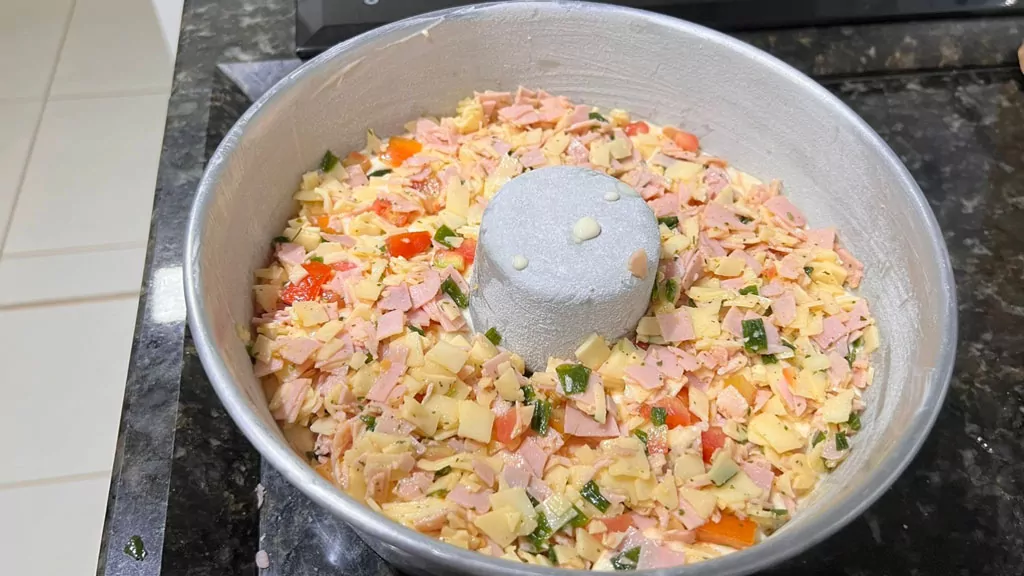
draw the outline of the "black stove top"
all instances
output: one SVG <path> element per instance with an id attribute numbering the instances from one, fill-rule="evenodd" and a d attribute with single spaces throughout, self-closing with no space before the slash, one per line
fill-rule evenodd
<path id="1" fill-rule="evenodd" d="M 1024 0 L 627 0 L 605 2 L 659 12 L 727 31 L 751 29 L 840 24 L 928 18 L 1024 14 Z M 296 0 L 296 50 L 299 57 L 308 59 L 337 43 L 375 27 L 411 16 L 449 7 L 475 3 L 474 0 Z"/>

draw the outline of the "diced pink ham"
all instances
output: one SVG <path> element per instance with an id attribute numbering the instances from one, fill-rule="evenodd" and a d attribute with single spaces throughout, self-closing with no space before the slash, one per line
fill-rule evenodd
<path id="1" fill-rule="evenodd" d="M 414 325 L 418 327 L 423 328 L 429 325 L 431 320 L 429 315 L 424 309 L 417 309 L 409 312 L 407 316 L 407 320 L 409 324 Z"/>
<path id="2" fill-rule="evenodd" d="M 788 223 L 793 226 L 804 226 L 806 223 L 806 219 L 800 210 L 787 198 L 781 195 L 778 195 L 764 202 L 764 206 L 770 210 L 777 217 L 781 220 Z"/>
<path id="3" fill-rule="evenodd" d="M 835 244 L 835 238 L 836 232 L 834 228 L 825 228 L 821 229 L 816 229 L 806 230 L 805 234 L 807 242 L 812 245 L 823 249 L 832 250 Z"/>
<path id="4" fill-rule="evenodd" d="M 284 367 L 284 361 L 280 358 L 276 357 L 272 357 L 270 362 L 264 362 L 261 360 L 257 360 L 254 365 L 254 374 L 258 379 L 276 372 Z"/>
<path id="5" fill-rule="evenodd" d="M 421 205 L 417 202 L 395 193 L 383 193 L 379 195 L 380 199 L 390 202 L 392 211 L 400 213 L 412 213 L 421 211 L 422 209 Z"/>
<path id="6" fill-rule="evenodd" d="M 625 368 L 625 375 L 645 389 L 655 389 L 662 386 L 661 374 L 655 363 L 643 363 L 638 365 L 630 365 Z"/>
<path id="7" fill-rule="evenodd" d="M 355 240 L 353 237 L 341 234 L 332 234 L 324 232 L 321 232 L 321 237 L 326 241 L 340 244 L 346 247 L 351 247 L 355 245 Z"/>
<path id="8" fill-rule="evenodd" d="M 670 216 L 677 214 L 680 206 L 678 194 L 672 193 L 667 193 L 660 197 L 650 200 L 648 204 L 657 217 Z"/>
<path id="9" fill-rule="evenodd" d="M 521 126 L 526 126 L 541 120 L 540 116 L 533 106 L 528 104 L 517 104 L 500 109 L 498 112 L 499 120 Z"/>
<path id="10" fill-rule="evenodd" d="M 675 567 L 686 564 L 686 556 L 684 552 L 677 551 L 661 544 L 652 543 L 641 548 L 641 552 L 637 568 L 640 570 Z"/>
<path id="11" fill-rule="evenodd" d="M 284 242 L 277 245 L 276 256 L 281 263 L 293 265 L 300 265 L 304 262 L 306 255 L 306 251 L 303 246 L 289 242 Z"/>
<path id="12" fill-rule="evenodd" d="M 412 308 L 412 302 L 408 285 L 404 283 L 395 286 L 387 287 L 383 292 L 382 298 L 378 301 L 378 305 L 381 309 L 389 311 L 395 310 L 405 312 Z"/>
<path id="13" fill-rule="evenodd" d="M 552 490 L 540 477 L 532 477 L 526 487 L 527 491 L 531 496 L 539 501 L 543 501 L 552 495 Z"/>
<path id="14" fill-rule="evenodd" d="M 752 463 L 742 463 L 741 468 L 750 478 L 755 484 L 763 490 L 765 496 L 769 494 L 771 490 L 775 476 L 770 467 Z"/>
<path id="15" fill-rule="evenodd" d="M 733 306 L 731 306 L 723 319 L 722 326 L 725 330 L 734 336 L 742 338 L 742 322 L 744 314 L 740 308 Z"/>
<path id="16" fill-rule="evenodd" d="M 496 472 L 481 456 L 474 459 L 472 465 L 474 471 L 483 483 L 489 486 L 493 486 L 496 479 Z"/>
<path id="17" fill-rule="evenodd" d="M 384 340 L 386 338 L 403 333 L 404 327 L 404 313 L 400 310 L 393 310 L 380 316 L 377 323 L 376 334 L 378 341 Z"/>
<path id="18" fill-rule="evenodd" d="M 314 352 L 321 347 L 321 343 L 314 339 L 301 337 L 302 338 L 280 338 L 276 341 L 281 345 L 279 352 L 282 358 L 297 365 L 305 363 Z"/>
<path id="19" fill-rule="evenodd" d="M 598 423 L 590 416 L 580 411 L 572 405 L 567 405 L 565 409 L 565 414 L 564 429 L 565 433 L 579 437 L 586 437 L 609 438 L 619 436 L 619 428 L 615 419 L 611 413 L 608 414 L 604 424 Z"/>
<path id="20" fill-rule="evenodd" d="M 665 347 L 669 352 L 677 356 L 680 360 L 681 365 L 684 370 L 690 372 L 697 370 L 699 367 L 699 363 L 694 355 L 688 351 L 677 347 Z"/>
<path id="21" fill-rule="evenodd" d="M 684 513 L 680 520 L 687 530 L 693 530 L 704 524 L 706 520 L 698 514 L 694 507 L 684 498 L 679 498 L 679 504 Z"/>
<path id="22" fill-rule="evenodd" d="M 524 460 L 535 476 L 543 476 L 546 463 L 549 455 L 541 448 L 536 436 L 530 436 L 521 444 L 517 452 Z"/>
<path id="23" fill-rule="evenodd" d="M 732 386 L 726 386 L 719 394 L 716 399 L 716 407 L 718 412 L 727 418 L 738 421 L 745 420 L 749 406 L 745 398 Z"/>
<path id="24" fill-rule="evenodd" d="M 760 288 L 759 294 L 766 297 L 773 298 L 782 294 L 785 289 L 783 283 L 777 280 L 773 280 Z"/>
<path id="25" fill-rule="evenodd" d="M 821 350 L 826 350 L 833 345 L 836 341 L 847 333 L 843 320 L 837 315 L 826 317 L 823 321 L 822 332 L 811 337 Z"/>
<path id="26" fill-rule="evenodd" d="M 730 182 L 728 174 L 725 170 L 718 166 L 708 166 L 703 177 L 703 184 L 706 186 L 709 198 L 714 199 Z"/>
<path id="27" fill-rule="evenodd" d="M 755 395 L 755 399 L 753 409 L 754 413 L 755 412 L 759 411 L 771 398 L 773 394 L 770 390 L 759 389 Z"/>
<path id="28" fill-rule="evenodd" d="M 851 288 L 857 288 L 862 280 L 864 268 L 863 264 L 858 260 L 848 251 L 844 248 L 840 248 L 835 251 L 841 260 L 842 265 L 848 274 L 846 282 Z"/>
<path id="29" fill-rule="evenodd" d="M 535 168 L 543 166 L 548 163 L 545 155 L 543 149 L 537 148 L 522 155 L 519 159 L 523 166 L 527 168 Z"/>
<path id="30" fill-rule="evenodd" d="M 274 418 L 280 421 L 285 421 L 289 423 L 295 423 L 302 406 L 305 401 L 307 391 L 311 390 L 312 379 L 306 378 L 298 378 L 282 384 L 281 396 L 282 402 L 282 406 L 273 412 Z"/>
<path id="31" fill-rule="evenodd" d="M 591 109 L 589 106 L 583 105 L 578 105 L 573 108 L 572 113 L 565 119 L 566 125 L 573 125 L 588 120 Z"/>
<path id="32" fill-rule="evenodd" d="M 703 221 L 705 227 L 722 229 L 743 230 L 750 230 L 754 229 L 754 224 L 750 223 L 746 224 L 742 223 L 736 214 L 719 204 L 714 202 L 707 204 L 703 212 Z"/>
<path id="33" fill-rule="evenodd" d="M 701 232 L 698 237 L 698 249 L 703 253 L 706 258 L 719 257 L 726 256 L 726 251 L 720 241 L 710 238 L 705 232 Z"/>
<path id="34" fill-rule="evenodd" d="M 792 292 L 786 292 L 781 296 L 772 300 L 772 319 L 777 326 L 784 327 L 789 325 L 795 320 L 797 312 L 797 307 L 795 297 Z"/>
<path id="35" fill-rule="evenodd" d="M 797 279 L 806 274 L 804 270 L 804 259 L 795 254 L 788 254 L 779 262 L 778 269 L 779 275 L 784 278 L 791 279 Z"/>
<path id="36" fill-rule="evenodd" d="M 429 119 L 422 118 L 416 122 L 415 133 L 415 139 L 424 145 L 435 149 L 446 154 L 453 154 L 458 150 L 457 133 L 453 133 L 453 130 L 438 125 Z"/>
<path id="37" fill-rule="evenodd" d="M 406 346 L 399 341 L 395 341 L 388 344 L 384 352 L 383 358 L 395 363 L 405 364 L 408 356 L 409 350 Z"/>
<path id="38" fill-rule="evenodd" d="M 759 261 L 746 251 L 740 249 L 736 249 L 728 255 L 733 258 L 740 258 L 744 260 L 747 266 L 755 275 L 759 276 L 762 270 L 762 266 Z"/>
<path id="39" fill-rule="evenodd" d="M 510 361 L 511 357 L 510 353 L 506 351 L 502 351 L 492 358 L 484 362 L 482 366 L 482 372 L 484 376 L 491 377 L 497 377 L 501 375 L 497 373 L 499 368 L 503 363 Z"/>
<path id="40" fill-rule="evenodd" d="M 633 511 L 630 515 L 633 525 L 642 530 L 655 527 L 657 524 L 657 520 L 648 516 L 634 512 Z"/>
<path id="41" fill-rule="evenodd" d="M 680 309 L 672 313 L 656 315 L 657 322 L 661 331 L 662 338 L 669 342 L 681 342 L 695 339 L 695 334 L 689 312 L 685 309 Z"/>
<path id="42" fill-rule="evenodd" d="M 419 308 L 434 298 L 437 294 L 440 288 L 441 280 L 439 274 L 432 270 L 428 270 L 425 275 L 423 281 L 419 284 L 414 285 L 409 288 L 412 308 Z"/>
<path id="43" fill-rule="evenodd" d="M 479 514 L 484 514 L 490 510 L 490 495 L 494 493 L 490 490 L 485 489 L 478 492 L 470 492 L 468 488 L 463 484 L 457 484 L 447 493 L 446 500 L 467 508 L 472 508 Z"/>
<path id="44" fill-rule="evenodd" d="M 399 363 L 393 363 L 388 369 L 379 376 L 365 398 L 369 400 L 379 402 L 386 402 L 393 389 L 398 383 L 401 376 L 404 372 L 407 366 Z"/>
<path id="45" fill-rule="evenodd" d="M 582 165 L 589 163 L 589 151 L 578 139 L 573 138 L 566 150 L 568 164 Z"/>
<path id="46" fill-rule="evenodd" d="M 416 500 L 423 497 L 425 492 L 432 483 L 432 474 L 425 472 L 417 472 L 402 479 L 396 484 L 395 493 L 401 500 L 406 501 Z"/>
<path id="47" fill-rule="evenodd" d="M 849 364 L 843 356 L 833 350 L 827 355 L 830 362 L 830 367 L 828 372 L 830 383 L 833 387 L 837 387 L 841 385 L 851 373 L 851 369 Z"/>
<path id="48" fill-rule="evenodd" d="M 787 379 L 784 377 L 777 380 L 777 386 L 780 393 L 788 410 L 797 416 L 802 415 L 806 409 L 807 405 L 806 399 L 802 397 L 794 395 L 789 386 Z"/>
<path id="49" fill-rule="evenodd" d="M 647 354 L 645 357 L 645 364 L 650 365 L 655 365 L 662 374 L 669 378 L 677 380 L 683 376 L 684 367 L 681 361 L 681 357 L 672 352 L 668 347 L 653 345 L 648 348 Z"/>
<path id="50" fill-rule="evenodd" d="M 505 463 L 502 472 L 502 476 L 510 488 L 526 488 L 529 483 L 531 477 L 531 473 L 528 466 L 522 457 L 517 454 L 507 453 L 501 453 Z"/>
<path id="51" fill-rule="evenodd" d="M 689 289 L 697 279 L 699 279 L 705 264 L 705 257 L 701 252 L 696 249 L 691 249 L 679 256 L 676 260 L 680 272 L 679 277 L 681 291 Z"/>
<path id="52" fill-rule="evenodd" d="M 368 178 L 360 165 L 357 164 L 350 166 L 346 169 L 348 176 L 348 182 L 350 186 L 355 187 L 363 186 L 368 184 Z"/>

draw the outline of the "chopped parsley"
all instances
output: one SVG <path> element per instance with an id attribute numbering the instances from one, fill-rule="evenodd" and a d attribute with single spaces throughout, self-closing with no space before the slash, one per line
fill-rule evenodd
<path id="1" fill-rule="evenodd" d="M 371 172 L 366 176 L 370 177 L 379 177 L 384 176 L 391 173 L 393 171 L 390 169 L 382 169 Z"/>
<path id="2" fill-rule="evenodd" d="M 753 219 L 749 217 L 743 215 L 739 215 L 738 218 L 742 224 L 748 224 L 753 221 Z"/>
<path id="3" fill-rule="evenodd" d="M 613 557 L 610 562 L 616 571 L 636 570 L 639 560 L 641 550 L 641 546 L 636 546 Z"/>
<path id="4" fill-rule="evenodd" d="M 861 430 L 861 423 L 859 415 L 851 412 L 851 414 L 847 423 L 850 430 L 857 431 Z"/>
<path id="5" fill-rule="evenodd" d="M 543 400 L 537 400 L 534 404 L 534 413 L 531 422 L 531 427 L 539 436 L 546 436 L 548 431 L 552 408 L 550 402 Z"/>
<path id="6" fill-rule="evenodd" d="M 308 259 L 312 262 L 323 263 L 324 263 L 324 261 L 322 257 L 318 256 L 313 256 Z"/>
<path id="7" fill-rule="evenodd" d="M 452 230 L 449 226 L 442 224 L 434 234 L 433 239 L 439 243 L 449 248 L 454 248 L 449 239 L 452 238 L 459 238 L 459 235 Z"/>
<path id="8" fill-rule="evenodd" d="M 376 416 L 364 414 L 359 416 L 360 420 L 365 424 L 368 431 L 374 431 L 376 424 Z"/>
<path id="9" fill-rule="evenodd" d="M 496 346 L 500 345 L 502 341 L 502 337 L 498 331 L 493 326 L 485 332 L 485 336 L 490 342 Z"/>
<path id="10" fill-rule="evenodd" d="M 592 112 L 587 116 L 592 120 L 598 120 L 598 121 L 607 123 L 608 122 L 606 118 L 604 116 L 597 112 Z"/>
<path id="11" fill-rule="evenodd" d="M 662 407 L 655 407 L 651 409 L 651 422 L 656 426 L 660 426 L 665 425 L 666 420 L 667 416 L 667 410 Z"/>
<path id="12" fill-rule="evenodd" d="M 663 285 L 662 289 L 663 301 L 674 304 L 679 294 L 679 282 L 674 278 L 668 278 Z"/>
<path id="13" fill-rule="evenodd" d="M 755 295 L 759 295 L 759 291 L 757 285 L 750 285 L 740 289 L 739 292 L 740 295 L 748 295 L 752 294 Z"/>
<path id="14" fill-rule="evenodd" d="M 442 283 L 440 288 L 442 292 L 448 295 L 456 304 L 460 308 L 466 308 L 468 305 L 468 298 L 450 276 Z"/>
<path id="15" fill-rule="evenodd" d="M 333 154 L 330 150 L 327 150 L 321 160 L 319 167 L 321 171 L 325 173 L 329 172 L 335 168 L 339 162 L 339 158 Z"/>
<path id="16" fill-rule="evenodd" d="M 805 266 L 803 269 L 805 273 L 809 276 L 813 273 L 814 269 L 810 266 Z"/>
<path id="17" fill-rule="evenodd" d="M 275 237 L 272 241 L 274 244 L 283 243 L 287 243 L 290 241 L 287 237 L 283 236 L 277 236 L 279 237 Z"/>
<path id="18" fill-rule="evenodd" d="M 589 378 L 591 374 L 591 369 L 581 364 L 562 364 L 556 368 L 556 373 L 564 391 L 568 395 L 583 393 L 587 390 Z"/>
<path id="19" fill-rule="evenodd" d="M 445 466 L 434 472 L 434 481 L 449 474 L 453 471 L 451 466 Z"/>
<path id="20" fill-rule="evenodd" d="M 429 493 L 425 496 L 430 497 L 436 496 L 442 498 L 446 497 L 450 490 L 444 489 L 439 489 Z"/>
<path id="21" fill-rule="evenodd" d="M 859 337 L 850 345 L 848 353 L 845 358 L 851 367 L 856 359 L 856 357 L 863 346 L 863 338 Z"/>
<path id="22" fill-rule="evenodd" d="M 666 217 L 661 217 L 657 219 L 660 224 L 664 224 L 670 229 L 677 229 L 679 221 L 678 216 L 668 216 Z"/>
<path id="23" fill-rule="evenodd" d="M 762 318 L 747 320 L 742 320 L 742 329 L 744 346 L 747 351 L 754 353 L 761 352 L 767 348 L 767 337 Z"/>
<path id="24" fill-rule="evenodd" d="M 593 480 L 589 480 L 580 490 L 580 495 L 601 512 L 606 512 L 612 504 L 603 497 L 597 484 Z"/>
<path id="25" fill-rule="evenodd" d="M 417 326 L 409 324 L 408 327 L 410 330 L 422 336 L 425 336 L 425 331 L 421 328 Z"/>
<path id="26" fill-rule="evenodd" d="M 812 448 L 818 444 L 826 439 L 826 433 L 823 431 L 817 431 L 812 439 Z"/>
<path id="27" fill-rule="evenodd" d="M 787 516 L 790 512 L 786 509 L 772 509 L 771 511 L 774 515 L 779 516 Z"/>
<path id="28" fill-rule="evenodd" d="M 783 345 L 795 351 L 796 349 L 795 345 L 785 340 L 781 340 L 782 345 Z"/>
<path id="29" fill-rule="evenodd" d="M 137 561 L 141 561 L 145 559 L 148 554 L 141 537 L 137 535 L 133 535 L 129 539 L 123 550 L 125 554 Z"/>
<path id="30" fill-rule="evenodd" d="M 776 356 L 772 354 L 765 354 L 761 356 L 763 364 L 777 364 L 778 360 Z"/>
<path id="31" fill-rule="evenodd" d="M 837 451 L 841 451 L 846 450 L 850 447 L 845 433 L 841 432 L 836 432 L 835 437 L 835 446 Z"/>

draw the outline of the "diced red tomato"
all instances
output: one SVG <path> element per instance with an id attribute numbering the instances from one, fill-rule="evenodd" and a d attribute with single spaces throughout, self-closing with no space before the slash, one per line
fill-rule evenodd
<path id="1" fill-rule="evenodd" d="M 347 167 L 354 165 L 359 165 L 363 171 L 368 173 L 371 170 L 372 166 L 370 159 L 364 155 L 358 152 L 351 152 L 346 158 L 342 160 L 342 166 Z"/>
<path id="2" fill-rule="evenodd" d="M 411 258 L 429 249 L 431 245 L 431 236 L 429 232 L 423 231 L 402 233 L 390 236 L 386 240 L 386 244 L 388 251 L 392 256 L 397 257 Z"/>
<path id="3" fill-rule="evenodd" d="M 634 136 L 638 134 L 648 134 L 650 129 L 649 126 L 646 122 L 640 121 L 630 123 L 625 126 L 624 131 L 628 136 Z"/>
<path id="4" fill-rule="evenodd" d="M 472 265 L 475 259 L 475 255 L 477 243 L 475 239 L 465 237 L 459 247 L 454 250 L 454 252 L 462 256 L 466 265 Z"/>
<path id="5" fill-rule="evenodd" d="M 312 301 L 319 300 L 323 291 L 322 287 L 333 275 L 333 270 L 328 266 L 319 262 L 307 262 L 302 265 L 308 274 L 303 279 L 296 283 L 289 283 L 280 294 L 281 300 L 290 305 L 298 301 Z"/>
<path id="6" fill-rule="evenodd" d="M 504 444 L 510 444 L 514 438 L 516 419 L 516 410 L 513 408 L 508 410 L 505 414 L 495 419 L 495 436 L 498 441 Z"/>
<path id="7" fill-rule="evenodd" d="M 664 398 L 652 404 L 645 404 L 641 406 L 641 414 L 646 418 L 650 418 L 652 407 L 658 407 L 666 409 L 666 417 L 665 422 L 668 428 L 673 428 L 690 425 L 693 420 L 686 404 L 678 397 Z"/>
<path id="8" fill-rule="evenodd" d="M 391 137 L 382 159 L 383 160 L 393 166 L 399 166 L 406 160 L 422 150 L 422 145 L 415 140 L 399 137 Z"/>
<path id="9" fill-rule="evenodd" d="M 628 530 L 629 527 L 633 525 L 633 520 L 631 514 L 625 513 L 618 516 L 607 518 L 598 518 L 607 528 L 608 532 L 622 532 Z"/>
<path id="10" fill-rule="evenodd" d="M 676 144 L 678 146 L 684 150 L 695 152 L 699 149 L 699 139 L 694 135 L 670 126 L 663 128 L 663 134 L 673 140 Z"/>
<path id="11" fill-rule="evenodd" d="M 356 268 L 358 266 L 352 262 L 346 261 L 340 261 L 330 265 L 331 268 L 337 271 L 342 272 L 352 269 Z"/>
<path id="12" fill-rule="evenodd" d="M 725 443 L 726 437 L 721 427 L 715 426 L 711 426 L 709 429 L 701 434 L 702 446 L 702 455 L 705 463 L 710 464 L 714 454 L 717 450 L 723 447 Z"/>
<path id="13" fill-rule="evenodd" d="M 378 214 L 383 219 L 398 227 L 406 227 L 415 217 L 415 213 L 407 213 L 395 212 L 390 201 L 378 198 L 373 203 L 370 208 L 374 212 Z"/>

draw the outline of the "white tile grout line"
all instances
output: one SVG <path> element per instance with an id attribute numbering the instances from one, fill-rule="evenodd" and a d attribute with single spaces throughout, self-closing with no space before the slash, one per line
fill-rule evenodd
<path id="1" fill-rule="evenodd" d="M 28 167 L 34 153 L 39 130 L 45 113 L 57 70 L 77 5 L 77 0 L 73 0 L 65 22 L 56 57 L 52 66 L 46 88 L 42 107 L 30 140 L 29 153 L 21 170 L 14 199 L 11 206 L 10 216 L 0 230 L 0 254 L 6 244 L 21 193 L 27 174 Z"/>
<path id="2" fill-rule="evenodd" d="M 160 95 L 170 95 L 171 87 L 156 87 L 129 89 L 121 90 L 110 92 L 88 92 L 53 95 L 48 97 L 48 101 L 52 102 L 56 102 L 76 100 L 87 100 L 107 98 L 119 98 Z"/>
<path id="3" fill-rule="evenodd" d="M 148 247 L 148 241 L 135 241 L 133 242 L 121 242 L 105 243 L 81 246 L 74 246 L 63 248 L 21 251 L 8 253 L 0 253 L 0 260 L 6 260 L 27 259 L 66 255 L 88 253 L 92 254 L 97 253 L 119 251 L 123 251 Z"/>
<path id="4" fill-rule="evenodd" d="M 104 478 L 109 478 L 111 474 L 110 470 L 90 472 L 51 477 L 12 482 L 0 484 L 0 491 L 20 489 L 24 488 L 46 486 L 71 482 L 89 480 Z"/>
<path id="5" fill-rule="evenodd" d="M 0 312 L 5 312 L 56 306 L 63 306 L 83 304 L 107 302 L 131 298 L 138 299 L 140 293 L 139 289 L 130 291 L 117 292 L 88 296 L 81 296 L 65 298 L 55 298 L 4 305 L 0 303 Z"/>

